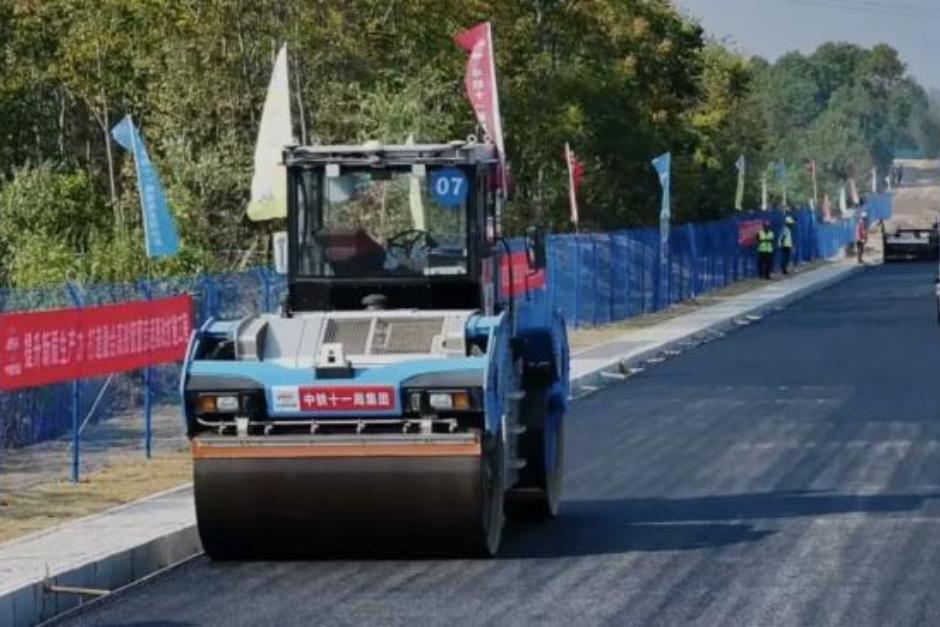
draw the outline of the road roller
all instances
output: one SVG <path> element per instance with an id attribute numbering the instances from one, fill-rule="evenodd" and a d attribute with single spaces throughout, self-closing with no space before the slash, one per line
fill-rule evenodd
<path id="1" fill-rule="evenodd" d="M 284 151 L 288 214 L 281 266 L 287 288 L 278 312 L 208 320 L 194 333 L 184 364 L 180 388 L 194 464 L 194 490 L 198 530 L 206 554 L 215 560 L 430 554 L 492 556 L 498 552 L 507 511 L 526 511 L 526 519 L 556 516 L 561 496 L 564 452 L 564 419 L 569 393 L 569 350 L 563 317 L 552 306 L 547 290 L 546 235 L 538 226 L 510 239 L 499 228 L 504 206 L 499 159 L 493 146 L 472 139 L 441 144 L 413 145 L 288 146 Z"/>

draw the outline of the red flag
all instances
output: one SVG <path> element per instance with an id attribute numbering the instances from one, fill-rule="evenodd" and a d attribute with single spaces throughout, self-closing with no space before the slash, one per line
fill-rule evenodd
<path id="1" fill-rule="evenodd" d="M 466 92 L 478 120 L 486 134 L 495 145 L 499 153 L 502 188 L 504 192 L 508 192 L 507 170 L 505 160 L 505 150 L 499 105 L 493 48 L 492 30 L 490 22 L 484 22 L 456 35 L 454 39 L 457 45 L 469 53 L 465 79 Z"/>
<path id="2" fill-rule="evenodd" d="M 569 144 L 565 143 L 565 153 L 569 179 L 569 198 L 571 214 L 571 220 L 577 228 L 579 221 L 579 215 L 577 197 L 581 184 L 583 178 L 584 170 L 583 164 L 578 161 L 575 154 L 570 148 Z"/>

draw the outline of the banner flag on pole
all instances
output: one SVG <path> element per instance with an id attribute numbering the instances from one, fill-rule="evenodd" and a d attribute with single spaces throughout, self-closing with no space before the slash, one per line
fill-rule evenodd
<path id="1" fill-rule="evenodd" d="M 860 206 L 861 202 L 860 196 L 858 191 L 856 182 L 854 178 L 849 178 L 849 185 L 850 195 L 852 202 L 853 206 Z"/>
<path id="2" fill-rule="evenodd" d="M 118 144 L 133 155 L 138 181 L 138 189 L 144 225 L 146 251 L 149 258 L 173 256 L 179 252 L 179 239 L 159 175 L 152 163 L 130 115 L 126 115 L 111 131 L 111 135 Z"/>
<path id="3" fill-rule="evenodd" d="M 878 193 L 878 173 L 877 166 L 874 166 L 871 171 L 871 187 L 872 193 Z"/>
<path id="4" fill-rule="evenodd" d="M 762 175 L 761 182 L 761 209 L 765 211 L 769 209 L 768 189 L 768 185 L 767 176 L 766 172 Z"/>
<path id="5" fill-rule="evenodd" d="M 566 141 L 565 148 L 565 153 L 569 182 L 569 199 L 571 216 L 571 220 L 577 229 L 579 222 L 579 212 L 577 196 L 582 182 L 584 169 L 582 164 L 578 161 L 574 152 L 570 150 L 570 146 Z"/>
<path id="6" fill-rule="evenodd" d="M 737 185 L 735 199 L 735 209 L 739 211 L 743 210 L 743 200 L 745 188 L 746 166 L 746 157 L 742 154 L 738 159 L 735 164 L 738 174 Z"/>
<path id="7" fill-rule="evenodd" d="M 495 145 L 499 154 L 501 175 L 501 186 L 504 194 L 508 193 L 508 175 L 501 117 L 500 113 L 493 46 L 492 28 L 490 22 L 484 22 L 455 35 L 454 42 L 469 54 L 465 78 L 465 89 L 478 121 L 489 138 Z"/>
<path id="8" fill-rule="evenodd" d="M 286 45 L 281 47 L 276 58 L 264 104 L 258 134 L 254 158 L 254 171 L 251 186 L 251 196 L 247 211 L 248 216 L 253 222 L 287 217 L 287 184 L 286 169 L 282 164 L 284 146 L 294 143 L 290 104 L 290 94 L 288 70 L 287 50 Z"/>
<path id="9" fill-rule="evenodd" d="M 817 174 L 817 166 L 815 160 L 810 160 L 805 167 L 806 171 L 811 177 L 813 193 L 812 204 L 814 206 L 818 205 L 819 201 L 818 183 Z"/>
<path id="10" fill-rule="evenodd" d="M 847 194 L 846 186 L 847 185 L 843 184 L 840 189 L 839 204 L 839 209 L 843 214 L 847 211 L 848 207 Z"/>
<path id="11" fill-rule="evenodd" d="M 776 165 L 776 175 L 778 179 L 782 181 L 782 204 L 785 209 L 787 205 L 787 171 L 785 162 L 781 159 Z"/>
<path id="12" fill-rule="evenodd" d="M 662 190 L 662 199 L 660 215 L 660 226 L 661 244 L 664 250 L 668 250 L 668 244 L 670 227 L 671 209 L 671 200 L 670 196 L 671 180 L 671 152 L 666 152 L 655 159 L 651 162 L 657 172 Z"/>

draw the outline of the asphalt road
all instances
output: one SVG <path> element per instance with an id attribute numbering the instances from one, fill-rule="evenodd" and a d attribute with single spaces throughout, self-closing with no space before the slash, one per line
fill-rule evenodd
<path id="1" fill-rule="evenodd" d="M 874 268 L 771 317 L 680 356 L 574 404 L 569 420 L 567 493 L 561 517 L 547 524 L 509 529 L 501 559 L 458 561 L 380 561 L 214 564 L 201 558 L 67 622 L 71 625 L 466 625 L 470 624 L 625 625 L 940 625 L 940 398 L 940 334 L 932 298 L 934 266 L 901 265 Z"/>

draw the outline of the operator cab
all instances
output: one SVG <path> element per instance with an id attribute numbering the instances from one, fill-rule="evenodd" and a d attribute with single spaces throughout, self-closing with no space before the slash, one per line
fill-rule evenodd
<path id="1" fill-rule="evenodd" d="M 391 308 L 450 309 L 485 309 L 484 265 L 490 258 L 498 228 L 496 180 L 498 159 L 492 146 L 460 141 L 437 145 L 383 146 L 374 143 L 360 146 L 289 147 L 284 155 L 288 179 L 289 232 L 288 259 L 289 288 L 287 305 L 291 311 L 357 310 L 378 302 Z"/>

